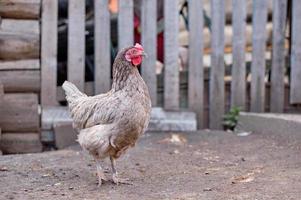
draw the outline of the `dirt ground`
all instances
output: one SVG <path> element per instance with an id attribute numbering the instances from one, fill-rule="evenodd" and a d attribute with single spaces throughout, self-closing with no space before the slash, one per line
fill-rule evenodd
<path id="1" fill-rule="evenodd" d="M 133 185 L 115 185 L 110 181 L 105 182 L 99 189 L 97 185 L 96 171 L 94 162 L 90 156 L 80 150 L 78 146 L 63 150 L 38 154 L 0 156 L 0 199 L 41 199 L 45 200 L 60 199 L 129 199 L 134 200 L 157 199 L 179 199 L 183 200 L 202 199 L 265 200 L 269 199 L 289 200 L 301 198 L 301 141 L 288 141 L 278 136 L 253 134 L 243 137 L 239 137 L 231 133 L 202 131 L 203 132 L 178 134 L 166 133 L 148 133 L 139 140 L 138 144 L 119 160 L 117 167 L 122 177 L 130 178 Z M 107 159 L 103 164 L 108 170 L 107 174 L 110 178 L 109 163 Z"/>

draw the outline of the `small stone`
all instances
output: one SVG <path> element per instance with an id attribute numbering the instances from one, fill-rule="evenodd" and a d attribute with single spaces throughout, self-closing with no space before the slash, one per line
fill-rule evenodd
<path id="1" fill-rule="evenodd" d="M 0 171 L 8 171 L 8 168 L 4 166 L 2 167 L 0 167 Z"/>
<path id="2" fill-rule="evenodd" d="M 204 188 L 203 191 L 212 191 L 212 188 Z"/>
<path id="3" fill-rule="evenodd" d="M 68 189 L 71 190 L 75 189 L 74 188 L 70 186 Z"/>
<path id="4" fill-rule="evenodd" d="M 62 184 L 59 182 L 57 183 L 55 183 L 54 186 L 60 186 Z"/>

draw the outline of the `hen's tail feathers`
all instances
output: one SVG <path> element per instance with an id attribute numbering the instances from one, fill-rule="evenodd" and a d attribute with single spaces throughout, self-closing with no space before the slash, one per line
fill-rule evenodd
<path id="1" fill-rule="evenodd" d="M 68 81 L 65 81 L 62 86 L 63 90 L 64 89 L 66 96 L 66 98 L 69 103 L 74 100 L 78 98 L 79 97 L 87 96 L 84 93 L 80 92 L 78 88 L 72 83 Z"/>

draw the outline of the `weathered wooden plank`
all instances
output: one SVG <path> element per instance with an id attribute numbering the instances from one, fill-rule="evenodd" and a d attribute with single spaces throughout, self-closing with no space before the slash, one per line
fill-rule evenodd
<path id="1" fill-rule="evenodd" d="M 0 143 L 1 141 L 2 131 L 0 127 Z M 0 147 L 0 156 L 4 154 L 3 153 L 1 149 L 1 145 Z"/>
<path id="2" fill-rule="evenodd" d="M 193 111 L 197 113 L 198 128 L 203 128 L 204 122 L 203 118 L 204 112 L 203 102 L 204 96 L 203 97 L 204 89 L 204 79 L 203 56 L 203 29 L 204 25 L 203 18 L 203 1 L 197 0 L 189 0 L 189 60 L 189 75 L 188 86 L 189 104 L 189 108 Z"/>
<path id="3" fill-rule="evenodd" d="M 233 14 L 232 18 L 233 32 L 232 44 L 233 54 L 232 76 L 231 89 L 231 107 L 237 106 L 245 110 L 246 104 L 246 79 L 245 81 L 246 73 L 245 55 L 246 39 L 246 15 L 247 11 L 246 10 L 247 4 L 246 0 L 232 0 Z"/>
<path id="4" fill-rule="evenodd" d="M 41 0 L 1 0 L 0 3 L 0 16 L 6 18 L 25 19 L 39 19 L 40 15 L 40 6 Z"/>
<path id="5" fill-rule="evenodd" d="M 39 35 L 35 34 L 31 34 L 31 35 L 27 34 L 5 33 L 1 33 L 0 36 L 0 60 L 5 60 L 26 59 L 30 59 L 39 58 L 40 54 L 40 42 Z"/>
<path id="6" fill-rule="evenodd" d="M 4 88 L 2 82 L 0 82 L 0 109 L 2 109 L 4 98 Z M 0 127 L 0 131 L 1 133 L 1 129 Z M 0 136 L 1 138 L 1 134 L 0 132 Z"/>
<path id="7" fill-rule="evenodd" d="M 252 18 L 253 25 L 253 34 L 252 39 L 253 43 L 252 56 L 251 72 L 252 76 L 251 85 L 251 112 L 263 112 L 265 103 L 265 74 L 266 62 L 264 57 L 266 48 L 266 35 L 267 13 L 267 0 L 253 0 L 253 20 Z"/>
<path id="8" fill-rule="evenodd" d="M 69 16 L 68 37 L 68 80 L 75 84 L 79 90 L 83 91 L 84 87 L 85 77 L 85 0 L 69 0 L 68 9 Z"/>
<path id="9" fill-rule="evenodd" d="M 40 92 L 40 82 L 41 80 L 40 75 L 40 71 L 38 70 L 18 70 L 16 71 L 0 71 L 0 79 L 3 85 L 6 92 Z"/>
<path id="10" fill-rule="evenodd" d="M 32 153 L 41 152 L 42 150 L 42 146 L 39 133 L 22 133 L 18 132 L 20 133 L 3 133 L 0 142 L 0 147 L 4 153 L 8 154 L 23 153 Z"/>
<path id="11" fill-rule="evenodd" d="M 178 4 L 178 0 L 164 0 L 164 14 L 165 12 L 164 23 L 165 28 L 164 35 L 164 108 L 168 110 L 175 110 L 179 109 L 179 78 L 178 55 L 178 41 L 179 25 Z"/>
<path id="12" fill-rule="evenodd" d="M 134 25 L 133 22 L 134 18 L 134 14 L 133 7 L 134 7 L 133 0 L 119 0 L 118 4 L 119 8 L 118 19 L 118 45 L 119 49 L 120 49 L 133 45 L 134 39 L 134 34 L 133 29 Z"/>
<path id="13" fill-rule="evenodd" d="M 108 0 L 94 0 L 95 20 L 95 49 L 95 79 L 94 77 L 95 83 L 95 94 L 105 93 L 110 89 L 111 85 L 111 73 L 110 40 L 110 14 L 108 8 Z"/>
<path id="14" fill-rule="evenodd" d="M 41 77 L 42 75 L 41 84 L 41 102 L 42 106 L 53 105 L 57 105 L 56 96 L 57 74 L 57 40 L 58 36 L 57 34 L 58 12 L 58 0 L 44 0 L 42 5 L 43 9 L 42 14 L 42 20 L 41 29 L 42 33 L 41 38 L 42 38 L 41 49 Z"/>
<path id="15" fill-rule="evenodd" d="M 285 58 L 285 32 L 286 28 L 287 6 L 287 0 L 274 0 L 273 3 L 273 47 L 272 60 L 271 83 L 271 95 L 270 108 L 271 112 L 284 112 L 284 80 Z"/>
<path id="16" fill-rule="evenodd" d="M 72 122 L 61 122 L 59 123 L 55 123 L 53 126 L 54 132 L 55 144 L 56 148 L 61 149 L 65 148 L 69 146 L 74 145 L 78 142 L 76 142 L 77 136 L 78 134 L 76 130 L 75 131 L 72 125 Z"/>
<path id="17" fill-rule="evenodd" d="M 39 21 L 37 20 L 25 20 L 7 19 L 2 19 L 0 22 L 0 33 L 3 32 L 11 32 L 15 33 L 15 32 L 28 34 L 35 34 L 39 35 L 40 33 L 40 28 Z"/>
<path id="18" fill-rule="evenodd" d="M 4 95 L 4 100 L 2 109 L 0 109 L 0 126 L 3 132 L 35 132 L 39 131 L 39 127 L 40 121 L 38 106 L 38 94 L 33 94 L 11 93 Z"/>
<path id="19" fill-rule="evenodd" d="M 291 60 L 291 78 L 290 99 L 290 103 L 294 104 L 297 103 L 301 103 L 301 50 L 301 39 L 300 35 L 301 31 L 301 1 L 297 0 L 293 0 L 292 3 L 292 34 L 292 40 L 291 45 L 292 43 Z"/>
<path id="20" fill-rule="evenodd" d="M 142 16 L 141 22 L 141 28 L 142 30 L 141 41 L 145 51 L 147 53 L 147 57 L 144 58 L 141 69 L 142 75 L 145 81 L 148 86 L 152 102 L 152 106 L 156 106 L 157 102 L 157 86 L 156 71 L 157 41 L 156 39 L 157 35 L 157 25 L 156 21 L 157 17 L 156 16 L 157 12 L 156 8 L 157 8 L 157 0 L 142 0 L 141 10 Z"/>
<path id="21" fill-rule="evenodd" d="M 218 0 L 211 0 L 211 5 L 212 27 L 211 46 L 212 50 L 211 61 L 210 96 L 210 110 L 209 117 L 210 123 L 209 127 L 213 129 L 218 129 L 222 128 L 222 121 L 224 113 L 224 98 L 225 94 L 224 89 L 225 88 L 224 81 L 224 73 L 225 69 L 224 62 L 224 38 L 225 16 L 225 2 Z"/>
<path id="22" fill-rule="evenodd" d="M 33 69 L 34 70 L 40 69 L 40 60 L 36 59 L 28 59 L 30 60 L 26 60 L 8 61 L 0 61 L 0 70 L 20 70 L 24 69 L 29 70 Z"/>

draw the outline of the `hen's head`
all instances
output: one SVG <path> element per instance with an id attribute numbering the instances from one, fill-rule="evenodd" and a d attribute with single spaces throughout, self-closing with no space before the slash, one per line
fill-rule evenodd
<path id="1" fill-rule="evenodd" d="M 140 44 L 136 43 L 135 46 L 130 47 L 125 49 L 123 55 L 126 61 L 130 62 L 132 65 L 137 66 L 141 64 L 144 56 L 146 55 L 143 48 Z"/>

